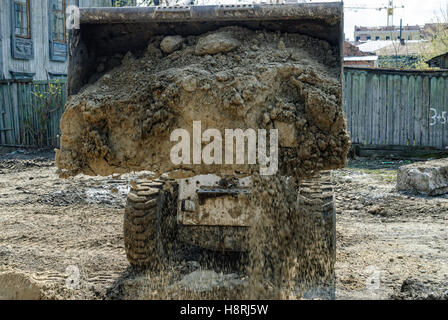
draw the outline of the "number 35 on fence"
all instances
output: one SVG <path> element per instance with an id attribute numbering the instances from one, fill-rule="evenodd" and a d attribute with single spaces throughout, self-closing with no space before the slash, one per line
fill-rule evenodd
<path id="1" fill-rule="evenodd" d="M 447 124 L 447 112 L 445 111 L 440 113 L 437 109 L 433 108 L 431 108 L 431 113 L 430 120 L 431 118 L 430 126 L 433 126 L 437 124 L 441 124 L 443 125 Z"/>

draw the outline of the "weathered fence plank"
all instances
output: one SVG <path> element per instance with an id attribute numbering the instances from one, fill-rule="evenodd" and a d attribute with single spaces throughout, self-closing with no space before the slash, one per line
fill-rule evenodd
<path id="1" fill-rule="evenodd" d="M 393 133 L 392 140 L 391 140 L 393 145 L 401 145 L 400 136 L 400 124 L 401 112 L 400 108 L 401 96 L 401 79 L 399 75 L 394 75 L 393 78 L 394 85 L 393 106 L 391 109 L 391 111 L 393 119 L 392 124 L 393 122 Z"/>
<path id="2" fill-rule="evenodd" d="M 1 101 L 0 110 L 0 139 L 6 141 L 6 130 L 7 130 L 5 126 L 6 105 L 4 101 L 5 101 L 4 96 L 3 89 L 4 88 L 0 87 L 0 103 Z"/>
<path id="3" fill-rule="evenodd" d="M 344 108 L 347 116 L 349 132 L 353 143 L 368 145 L 386 145 L 426 147 L 435 147 L 441 149 L 448 147 L 448 71 L 420 71 L 381 69 L 355 68 L 348 67 L 344 71 L 345 80 L 350 82 L 344 85 L 345 104 Z"/>
<path id="4" fill-rule="evenodd" d="M 380 138 L 380 132 L 379 128 L 380 124 L 380 102 L 381 104 L 380 95 L 380 80 L 378 76 L 374 75 L 372 79 L 372 104 L 370 109 L 372 113 L 372 123 L 371 121 L 372 136 L 369 143 L 372 144 L 379 144 Z"/>
<path id="5" fill-rule="evenodd" d="M 388 93 L 386 97 L 387 115 L 386 113 L 387 121 L 387 125 L 386 129 L 387 133 L 387 144 L 393 145 L 394 143 L 394 130 L 394 122 L 393 124 L 394 118 L 394 82 L 393 75 L 388 75 L 388 85 L 387 87 Z"/>
<path id="6" fill-rule="evenodd" d="M 422 114 L 423 112 L 422 121 L 422 143 L 427 146 L 430 146 L 430 111 L 430 78 L 424 76 L 423 81 L 423 103 Z"/>
<path id="7" fill-rule="evenodd" d="M 379 128 L 380 136 L 380 140 L 379 144 L 387 144 L 387 75 L 380 75 L 380 108 L 379 113 L 380 119 Z"/>
<path id="8" fill-rule="evenodd" d="M 351 105 L 352 94 L 352 75 L 351 73 L 346 75 L 345 79 L 344 88 L 344 105 Z M 352 129 L 351 124 L 351 112 L 350 114 L 346 114 L 347 127 L 347 131 L 351 133 Z"/>
<path id="9" fill-rule="evenodd" d="M 416 114 L 414 123 L 415 127 L 415 145 L 422 146 L 426 145 L 425 144 L 422 139 L 423 135 L 422 132 L 423 110 L 424 106 L 423 105 L 423 80 L 422 76 L 418 76 L 416 82 L 415 93 L 416 97 L 415 100 L 415 104 Z"/>
<path id="10" fill-rule="evenodd" d="M 408 145 L 411 146 L 415 145 L 415 120 L 416 116 L 415 101 L 415 79 L 414 75 L 409 77 L 408 86 L 408 108 L 409 116 L 405 118 L 408 120 L 406 121 L 408 129 Z"/>
<path id="11" fill-rule="evenodd" d="M 448 114 L 448 78 L 447 78 L 445 79 L 444 80 L 445 84 L 444 89 L 444 107 L 442 110 L 442 112 L 446 112 L 447 116 Z M 448 145 L 448 123 L 447 124 L 443 126 L 443 145 L 446 146 Z M 448 122 L 448 118 L 447 121 Z"/>
<path id="12" fill-rule="evenodd" d="M 362 124 L 359 118 L 359 85 L 360 83 L 359 78 L 359 74 L 355 73 L 352 78 L 352 89 L 354 90 L 351 92 L 356 94 L 352 94 L 352 111 L 351 122 L 352 120 L 351 132 L 353 141 L 357 143 L 361 143 L 361 141 L 358 141 L 358 129 L 361 124 L 362 126 Z"/>
<path id="13" fill-rule="evenodd" d="M 365 143 L 365 141 L 364 137 L 366 137 L 365 133 L 366 129 L 368 126 L 368 122 L 366 116 L 366 77 L 365 73 L 364 72 L 359 75 L 359 80 L 360 84 L 359 89 L 361 94 L 359 96 L 359 103 L 358 107 L 359 107 L 358 119 L 359 123 L 358 130 L 358 139 L 361 143 Z"/>
<path id="14" fill-rule="evenodd" d="M 409 116 L 409 112 L 408 108 L 409 104 L 408 97 L 408 79 L 407 77 L 403 77 L 402 79 L 401 77 L 401 92 L 402 90 L 400 105 L 400 117 L 399 132 L 400 130 L 399 143 L 401 145 L 408 145 L 408 132 L 407 121 L 406 121 Z"/>

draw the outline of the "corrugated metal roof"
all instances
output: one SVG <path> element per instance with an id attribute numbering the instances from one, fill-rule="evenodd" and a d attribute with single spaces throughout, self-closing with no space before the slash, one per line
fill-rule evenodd
<path id="1" fill-rule="evenodd" d="M 378 40 L 380 41 L 369 41 L 356 46 L 362 51 L 367 52 L 374 52 L 380 49 L 388 46 L 392 44 L 394 42 L 392 41 Z"/>
<path id="2" fill-rule="evenodd" d="M 377 55 L 381 56 L 398 55 L 417 55 L 421 53 L 423 48 L 427 45 L 428 41 L 424 40 L 411 40 L 405 41 L 405 45 L 401 45 L 399 41 L 386 40 L 381 40 L 377 41 L 371 41 L 361 44 L 357 46 L 361 51 L 368 52 L 373 52 Z"/>
<path id="3" fill-rule="evenodd" d="M 424 51 L 429 42 L 425 41 L 412 41 L 414 42 L 409 41 L 402 45 L 398 42 L 393 41 L 395 42 L 388 46 L 376 51 L 376 54 L 380 56 L 414 56 L 421 55 Z"/>
<path id="4" fill-rule="evenodd" d="M 413 48 L 417 48 L 419 43 L 420 44 L 427 42 L 426 40 L 408 40 L 405 42 L 405 46 L 401 46 L 400 42 L 399 41 L 385 40 L 380 40 L 376 41 L 369 41 L 356 46 L 362 51 L 367 52 L 374 52 L 378 55 L 380 50 L 386 48 L 394 48 L 394 49 L 399 46 L 404 47 L 408 46 Z"/>
<path id="5" fill-rule="evenodd" d="M 344 61 L 376 61 L 378 60 L 378 56 L 354 56 L 350 57 L 344 57 Z"/>

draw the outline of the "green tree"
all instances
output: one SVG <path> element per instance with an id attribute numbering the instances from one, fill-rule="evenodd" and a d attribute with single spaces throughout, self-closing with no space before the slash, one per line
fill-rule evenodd
<path id="1" fill-rule="evenodd" d="M 422 49 L 424 60 L 424 62 L 434 57 L 448 52 L 448 11 L 441 10 L 440 14 L 436 16 L 435 23 L 426 31 L 427 33 L 428 43 L 424 44 Z M 425 62 L 426 67 L 428 67 L 426 64 Z"/>

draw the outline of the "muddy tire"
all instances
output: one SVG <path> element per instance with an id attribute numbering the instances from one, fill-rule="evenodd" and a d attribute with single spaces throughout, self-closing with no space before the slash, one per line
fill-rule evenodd
<path id="1" fill-rule="evenodd" d="M 334 191 L 330 172 L 323 172 L 315 177 L 302 181 L 299 187 L 299 200 L 307 215 L 306 219 L 313 222 L 313 227 L 316 231 L 313 234 L 313 242 L 319 241 L 321 245 L 315 245 L 315 243 L 310 243 L 308 247 L 312 248 L 308 253 L 311 260 L 310 264 L 315 272 L 319 273 L 320 279 L 319 283 L 314 284 L 312 288 L 304 295 L 307 298 L 335 299 L 335 271 L 336 249 L 336 208 Z"/>
<path id="2" fill-rule="evenodd" d="M 178 188 L 178 184 L 172 181 L 166 182 L 159 198 L 157 217 L 157 232 L 156 237 L 158 248 L 157 247 L 159 260 L 165 262 L 171 258 L 173 254 L 179 247 L 179 239 L 178 235 L 179 231 L 179 226 L 177 222 Z"/>
<path id="3" fill-rule="evenodd" d="M 331 172 L 325 171 L 310 179 L 305 180 L 300 184 L 299 191 L 299 198 L 303 206 L 310 208 L 310 209 L 317 208 L 314 212 L 318 217 L 322 218 L 326 228 L 326 240 L 328 243 L 328 247 L 333 257 L 336 258 L 336 205 L 333 184 L 331 180 Z M 312 209 L 308 212 L 313 212 Z"/>
<path id="4" fill-rule="evenodd" d="M 175 188 L 168 182 L 157 180 L 152 181 L 136 182 L 131 183 L 131 189 L 127 198 L 127 203 L 124 216 L 124 226 L 123 224 L 125 249 L 128 261 L 134 268 L 144 269 L 148 268 L 153 269 L 160 267 L 165 260 L 168 253 L 168 244 L 173 242 L 176 235 L 175 223 L 174 219 L 176 210 L 175 201 Z"/>

